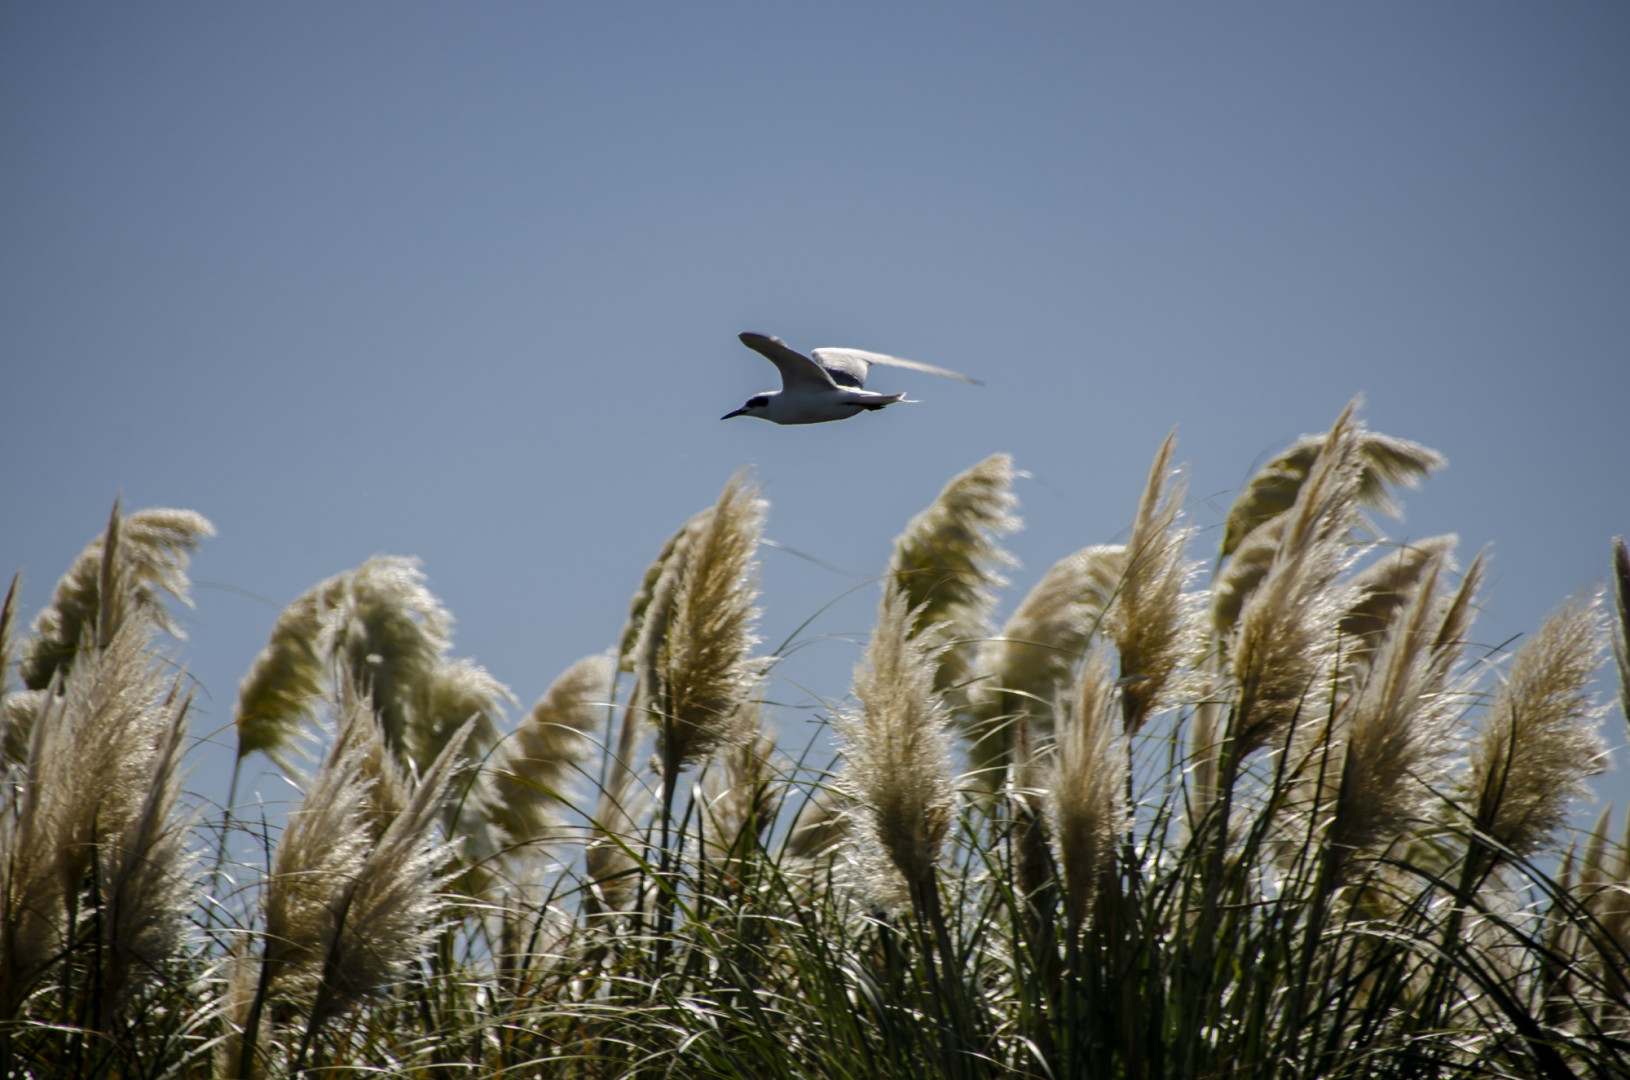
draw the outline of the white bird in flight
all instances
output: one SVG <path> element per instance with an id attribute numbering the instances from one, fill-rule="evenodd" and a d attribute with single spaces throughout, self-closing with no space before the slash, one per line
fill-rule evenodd
<path id="1" fill-rule="evenodd" d="M 738 336 L 743 344 L 771 360 L 781 372 L 782 390 L 757 393 L 740 408 L 721 417 L 756 416 L 778 424 L 809 424 L 844 419 L 863 411 L 874 411 L 905 399 L 905 393 L 881 394 L 863 390 L 868 368 L 874 364 L 903 368 L 983 385 L 979 380 L 934 366 L 864 350 L 844 348 L 819 348 L 812 350 L 812 359 L 796 352 L 776 337 L 745 331 Z"/>

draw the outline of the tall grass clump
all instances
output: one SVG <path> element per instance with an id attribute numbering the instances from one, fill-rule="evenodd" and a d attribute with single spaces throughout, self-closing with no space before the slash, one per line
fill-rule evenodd
<path id="1" fill-rule="evenodd" d="M 185 511 L 120 511 L 72 566 L 30 634 L 19 630 L 15 583 L 0 609 L 0 706 L 6 722 L 0 849 L 0 1074 L 105 1077 L 1177 1077 L 1621 1077 L 1630 1074 L 1630 840 L 1607 809 L 1584 836 L 1568 824 L 1609 753 L 1594 685 L 1608 654 L 1621 708 L 1630 703 L 1630 553 L 1613 541 L 1606 591 L 1570 597 L 1514 649 L 1479 644 L 1475 628 L 1489 557 L 1457 562 L 1455 536 L 1388 541 L 1398 495 L 1446 464 L 1435 450 L 1365 428 L 1354 402 L 1324 431 L 1300 438 L 1244 483 L 1208 556 L 1170 436 L 1158 447 L 1120 539 L 1065 553 L 1003 617 L 1004 535 L 1017 527 L 1010 460 L 997 454 L 954 477 L 881 553 L 877 620 L 823 733 L 807 745 L 778 745 L 770 698 L 780 656 L 758 653 L 758 565 L 766 505 L 745 473 L 669 537 L 637 584 L 619 640 L 592 643 L 512 725 L 507 687 L 452 648 L 452 619 L 412 560 L 380 557 L 317 584 L 283 609 L 242 681 L 233 717 L 239 762 L 262 753 L 289 778 L 293 803 L 205 807 L 182 793 L 190 685 L 173 667 L 166 602 L 186 599 L 185 557 L 210 526 Z"/>

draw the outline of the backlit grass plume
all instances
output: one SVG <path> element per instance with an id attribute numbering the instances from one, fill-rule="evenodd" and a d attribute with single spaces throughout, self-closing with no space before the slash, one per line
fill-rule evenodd
<path id="1" fill-rule="evenodd" d="M 1163 443 L 1150 470 L 1126 546 L 1125 573 L 1108 611 L 1107 628 L 1120 656 L 1123 720 L 1126 732 L 1135 733 L 1162 702 L 1177 671 L 1202 646 L 1196 599 L 1185 592 L 1195 568 L 1185 559 L 1187 531 L 1177 525 L 1187 483 L 1171 477 L 1175 430 Z"/>
<path id="2" fill-rule="evenodd" d="M 1327 444 L 1328 435 L 1304 435 L 1254 475 L 1243 492 L 1236 498 L 1227 518 L 1221 552 L 1223 556 L 1231 555 L 1251 532 L 1290 508 Z M 1445 467 L 1446 461 L 1440 453 L 1421 444 L 1365 430 L 1359 436 L 1355 451 L 1359 464 L 1356 498 L 1361 505 L 1395 517 L 1399 508 L 1389 489 L 1392 485 L 1414 487 L 1433 470 Z"/>
<path id="3" fill-rule="evenodd" d="M 854 692 L 860 706 L 857 713 L 840 718 L 837 725 L 844 761 L 839 787 L 852 801 L 853 834 L 879 895 L 901 899 L 900 879 L 913 888 L 929 879 L 951 824 L 954 796 L 947 729 L 949 715 L 934 684 L 934 657 L 930 645 L 914 635 L 921 613 L 910 608 L 903 589 L 887 587 L 866 654 L 854 673 Z"/>
<path id="4" fill-rule="evenodd" d="M 39 712 L 21 773 L 6 777 L 0 832 L 0 894 L 5 902 L 0 946 L 0 1020 L 13 1016 L 32 987 L 83 944 L 78 935 L 94 929 L 102 958 L 93 968 L 103 981 L 117 974 L 121 987 L 104 984 L 104 1002 L 114 1004 L 181 945 L 190 908 L 182 893 L 191 862 L 184 843 L 186 824 L 175 819 L 180 746 L 188 706 L 174 682 L 162 676 L 149 651 L 151 629 L 141 620 L 127 621 L 104 648 L 82 648 L 61 684 L 37 699 Z"/>
<path id="5" fill-rule="evenodd" d="M 1059 561 L 1045 573 L 1004 624 L 1000 635 L 980 645 L 976 669 L 985 676 L 972 696 L 972 707 L 957 718 L 969 757 L 968 770 L 982 790 L 993 791 L 1000 787 L 1011 752 L 1015 724 L 1022 714 L 1034 736 L 1046 742 L 1054 727 L 1054 700 L 1100 627 L 1126 569 L 1125 548 L 1119 545 L 1100 545 L 1082 549 Z"/>
<path id="6" fill-rule="evenodd" d="M 560 825 L 559 808 L 568 802 L 570 790 L 597 745 L 592 735 L 602 727 L 611 696 L 616 660 L 607 652 L 579 659 L 554 681 L 503 746 L 492 767 L 493 804 L 488 814 L 501 826 L 513 846 L 548 838 Z"/>
<path id="7" fill-rule="evenodd" d="M 215 535 L 213 527 L 203 516 L 188 510 L 155 508 L 123 515 L 116 500 L 105 533 L 88 544 L 57 585 L 50 604 L 35 620 L 33 637 L 26 643 L 20 669 L 22 683 L 32 690 L 45 689 L 58 669 L 71 666 L 88 633 L 94 643 L 105 646 L 126 619 L 138 615 L 172 636 L 183 637 L 181 629 L 164 607 L 163 593 L 190 607 L 186 571 L 191 555 L 202 539 Z"/>
<path id="8" fill-rule="evenodd" d="M 1565 822 L 1568 799 L 1585 792 L 1585 780 L 1605 768 L 1605 747 L 1594 726 L 1599 714 L 1589 693 L 1602 645 L 1599 606 L 1596 598 L 1578 598 L 1565 602 L 1546 619 L 1537 633 L 1518 649 L 1503 683 L 1495 694 L 1471 753 L 1471 768 L 1461 787 L 1461 803 L 1472 815 L 1476 829 L 1519 857 L 1538 851 Z"/>
<path id="9" fill-rule="evenodd" d="M 1124 799 L 1127 759 L 1117 736 L 1116 695 L 1109 657 L 1102 652 L 1094 652 L 1082 668 L 1071 711 L 1059 730 L 1051 773 L 1048 779 L 1048 807 L 1058 862 L 1064 874 L 1067 916 L 1071 930 L 1078 933 L 1087 918 L 1100 878 L 1112 857 L 1117 829 L 1125 823 Z"/>
<path id="10" fill-rule="evenodd" d="M 1433 559 L 1406 606 L 1392 621 L 1371 662 L 1362 666 L 1355 690 L 1333 720 L 1334 731 L 1327 734 L 1322 753 L 1311 751 L 1302 768 L 1316 777 L 1311 786 L 1324 790 L 1312 800 L 1317 818 L 1325 822 L 1329 867 L 1325 880 L 1329 888 L 1345 880 L 1355 855 L 1378 852 L 1429 818 L 1447 774 L 1453 724 L 1464 703 L 1448 691 L 1455 650 L 1436 648 L 1448 601 L 1437 594 L 1441 557 Z"/>
<path id="11" fill-rule="evenodd" d="M 989 615 L 994 603 L 993 590 L 1007 584 L 999 569 L 1015 562 L 995 538 L 1017 530 L 1022 525 L 1013 512 L 1016 502 L 1010 490 L 1013 476 L 1011 457 L 997 453 L 953 478 L 929 507 L 913 517 L 895 543 L 887 574 L 913 614 L 912 634 L 932 633 L 931 645 L 939 650 L 935 685 L 959 701 L 971 676 L 979 641 L 990 634 Z"/>
<path id="12" fill-rule="evenodd" d="M 1238 694 L 1230 731 L 1236 762 L 1269 742 L 1308 705 L 1317 704 L 1321 682 L 1332 674 L 1337 645 L 1335 628 L 1341 616 L 1352 607 L 1352 589 L 1336 582 L 1349 563 L 1348 534 L 1356 520 L 1360 467 L 1360 432 L 1351 403 L 1333 426 L 1283 521 L 1264 576 L 1244 600 L 1228 643 L 1228 662 Z"/>
<path id="13" fill-rule="evenodd" d="M 1435 575 L 1457 543 L 1457 536 L 1447 535 L 1427 538 L 1399 546 L 1353 577 L 1352 584 L 1360 597 L 1341 619 L 1337 629 L 1344 639 L 1344 648 L 1349 654 L 1370 652 L 1377 648 L 1399 610 L 1408 603 L 1425 577 Z"/>
<path id="14" fill-rule="evenodd" d="M 478 721 L 467 750 L 475 754 L 493 743 L 504 702 L 513 700 L 507 688 L 470 661 L 449 659 L 451 617 L 426 586 L 416 560 L 382 555 L 316 585 L 292 602 L 274 623 L 268 642 L 241 683 L 235 715 L 239 759 L 260 750 L 287 769 L 323 703 L 345 682 L 361 687 L 370 695 L 392 752 L 422 772 L 437 758 L 451 733 L 473 717 Z"/>
<path id="15" fill-rule="evenodd" d="M 260 1073 L 261 1032 L 269 1002 L 302 1001 L 307 1019 L 290 1069 L 298 1071 L 314 1037 L 326 1021 L 397 981 L 428 939 L 439 905 L 440 870 L 448 857 L 434 829 L 474 719 L 458 731 L 381 834 L 371 828 L 366 760 L 383 753 L 384 733 L 372 709 L 354 709 L 279 841 L 266 887 L 264 949 L 257 965 L 240 961 L 235 993 L 238 1030 L 223 1046 L 219 1068 L 246 1078 Z"/>
<path id="16" fill-rule="evenodd" d="M 711 513 L 692 538 L 665 626 L 657 627 L 655 605 L 645 627 L 646 638 L 655 642 L 655 681 L 643 689 L 660 725 L 658 746 L 666 774 L 705 760 L 729 734 L 731 723 L 757 678 L 749 657 L 755 643 L 756 553 L 763 526 L 764 504 L 755 488 L 740 472 L 727 483 Z"/>

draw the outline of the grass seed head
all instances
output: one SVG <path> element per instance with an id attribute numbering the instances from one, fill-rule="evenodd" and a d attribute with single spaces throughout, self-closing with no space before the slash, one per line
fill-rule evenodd
<path id="1" fill-rule="evenodd" d="M 923 882 L 934 867 L 951 823 L 954 794 L 947 734 L 948 712 L 934 684 L 934 655 L 914 631 L 922 613 L 908 607 L 905 593 L 889 586 L 880 607 L 878 619 L 864 657 L 855 672 L 854 691 L 860 705 L 857 713 L 839 718 L 837 726 L 845 763 L 839 787 L 852 800 L 861 860 L 879 896 L 898 901 L 905 894 L 903 887 Z"/>

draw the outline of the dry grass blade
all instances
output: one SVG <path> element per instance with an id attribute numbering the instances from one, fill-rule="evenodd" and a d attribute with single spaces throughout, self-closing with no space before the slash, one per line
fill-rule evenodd
<path id="1" fill-rule="evenodd" d="M 756 851 L 775 818 L 784 787 L 774 763 L 775 741 L 762 727 L 756 706 L 748 707 L 732 744 L 718 751 L 702 787 L 707 832 L 702 856 L 711 864 L 732 872 Z"/>
<path id="2" fill-rule="evenodd" d="M 1585 779 L 1606 767 L 1605 747 L 1593 724 L 1599 714 L 1589 694 L 1601 647 L 1601 629 L 1597 599 L 1578 598 L 1564 603 L 1545 620 L 1538 632 L 1518 649 L 1505 680 L 1495 695 L 1483 727 L 1472 747 L 1470 769 L 1460 792 L 1478 830 L 1518 855 L 1530 854 L 1549 841 L 1566 819 L 1569 798 L 1585 792 Z"/>
<path id="3" fill-rule="evenodd" d="M 190 606 L 186 570 L 192 553 L 203 539 L 214 535 L 214 527 L 204 518 L 193 511 L 157 508 L 143 510 L 121 517 L 116 503 L 108 530 L 86 547 L 57 585 L 50 605 L 35 619 L 33 638 L 27 643 L 20 667 L 22 680 L 29 689 L 45 689 L 59 668 L 71 667 L 87 632 L 107 642 L 125 619 L 137 614 L 171 636 L 185 636 L 165 608 L 162 593 Z"/>
<path id="4" fill-rule="evenodd" d="M 827 856 L 849 839 L 851 801 L 834 787 L 817 788 L 800 811 L 786 839 L 786 853 L 796 858 L 815 860 Z"/>
<path id="5" fill-rule="evenodd" d="M 1064 872 L 1067 911 L 1072 932 L 1079 931 L 1086 920 L 1100 878 L 1112 855 L 1116 831 L 1124 819 L 1122 805 L 1127 761 L 1116 736 L 1115 691 L 1108 656 L 1095 653 L 1083 667 L 1071 716 L 1059 731 L 1048 802 L 1058 861 Z"/>
<path id="6" fill-rule="evenodd" d="M 994 603 L 993 590 L 1007 584 L 998 569 L 1015 561 L 994 539 L 1021 526 L 1013 511 L 1016 501 L 1010 490 L 1013 474 L 1010 456 L 998 453 L 953 478 L 929 507 L 915 516 L 896 540 L 888 571 L 890 579 L 914 615 L 912 634 L 933 633 L 932 646 L 942 647 L 936 672 L 936 688 L 957 694 L 971 676 L 978 641 L 990 633 L 989 614 Z"/>
<path id="7" fill-rule="evenodd" d="M 921 614 L 907 607 L 907 596 L 890 586 L 881 602 L 878 620 L 863 660 L 854 673 L 854 691 L 860 706 L 858 714 L 840 717 L 836 726 L 845 762 L 839 789 L 853 800 L 854 835 L 859 844 L 862 863 L 878 896 L 897 901 L 903 899 L 902 885 L 917 887 L 930 876 L 949 828 L 954 800 L 947 727 L 949 715 L 934 685 L 933 654 L 913 633 Z"/>
<path id="8" fill-rule="evenodd" d="M 1155 458 L 1132 526 L 1126 550 L 1126 574 L 1108 612 L 1108 629 L 1120 655 L 1123 719 L 1126 732 L 1135 733 L 1162 702 L 1176 671 L 1199 650 L 1201 641 L 1195 605 L 1184 591 L 1195 570 L 1184 558 L 1188 532 L 1176 526 L 1186 489 L 1184 480 L 1170 481 L 1176 432 L 1167 436 Z"/>
<path id="9" fill-rule="evenodd" d="M 1306 435 L 1257 472 L 1229 510 L 1221 552 L 1224 557 L 1232 555 L 1249 534 L 1291 507 L 1326 443 L 1326 435 Z M 1356 499 L 1363 505 L 1394 517 L 1399 511 L 1388 485 L 1415 486 L 1433 470 L 1446 466 L 1446 459 L 1436 451 L 1414 442 L 1372 432 L 1364 432 L 1357 450 L 1361 463 Z"/>

